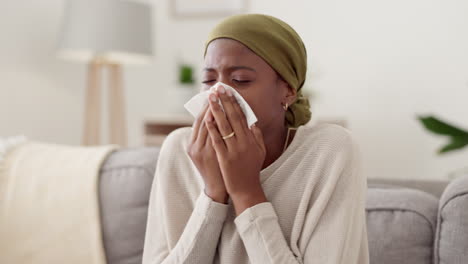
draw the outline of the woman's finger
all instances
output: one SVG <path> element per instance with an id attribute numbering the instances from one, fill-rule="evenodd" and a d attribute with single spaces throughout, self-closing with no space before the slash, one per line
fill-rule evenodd
<path id="1" fill-rule="evenodd" d="M 212 122 L 216 129 L 217 129 L 215 121 L 210 108 L 208 108 L 208 109 L 205 116 L 204 121 L 203 128 L 204 126 L 204 131 L 206 134 L 205 142 L 205 146 L 209 146 L 211 143 L 211 138 L 210 138 L 207 126 L 207 121 L 212 121 Z"/>
<path id="2" fill-rule="evenodd" d="M 194 122 L 192 126 L 193 129 L 192 130 L 191 142 L 194 142 L 198 136 L 199 130 L 200 130 L 200 126 L 202 123 L 206 112 L 209 107 L 208 103 L 207 105 L 204 106 L 203 109 L 198 116 Z"/>
<path id="3" fill-rule="evenodd" d="M 210 113 L 210 112 L 209 108 L 207 108 L 204 113 L 203 118 L 199 127 L 198 137 L 197 139 L 202 145 L 206 145 L 206 142 L 209 137 L 205 122 L 203 121 L 207 119 L 207 118 Z"/>
<path id="4" fill-rule="evenodd" d="M 231 126 L 235 132 L 237 137 L 240 139 L 245 138 L 246 129 L 244 129 L 246 120 L 244 113 L 241 111 L 238 103 L 232 92 L 230 90 L 226 90 L 223 86 L 219 85 L 216 90 L 218 98 L 219 97 L 224 109 L 225 115 Z"/>
<path id="5" fill-rule="evenodd" d="M 227 151 L 227 147 L 225 143 L 225 141 L 222 137 L 219 131 L 216 127 L 214 117 L 212 116 L 213 118 L 208 117 L 205 121 L 206 127 L 207 129 L 209 134 L 209 138 L 214 148 L 217 153 L 222 155 Z M 225 139 L 228 140 L 230 139 Z"/>
<path id="6" fill-rule="evenodd" d="M 219 104 L 218 103 L 218 97 L 213 93 L 209 95 L 210 101 L 210 109 L 213 115 L 215 121 L 218 127 L 219 135 L 220 133 L 221 137 L 229 135 L 233 133 L 234 131 L 231 126 Z M 235 145 L 236 140 L 235 140 L 237 135 L 235 133 L 234 136 L 230 137 L 228 141 L 225 142 L 228 147 L 232 147 L 234 143 Z"/>
<path id="7" fill-rule="evenodd" d="M 247 121 L 247 119 L 235 96 L 231 96 L 231 98 L 230 98 L 233 103 L 234 108 L 238 111 L 237 112 L 241 113 L 241 115 L 240 115 L 242 120 L 241 122 L 242 126 L 244 129 L 246 131 L 250 129 L 248 126 Z"/>

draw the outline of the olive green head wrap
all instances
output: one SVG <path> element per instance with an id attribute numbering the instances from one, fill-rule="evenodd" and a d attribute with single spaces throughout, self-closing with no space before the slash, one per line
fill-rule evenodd
<path id="1" fill-rule="evenodd" d="M 242 43 L 259 56 L 271 66 L 289 85 L 297 91 L 297 99 L 288 109 L 286 116 L 287 125 L 290 127 L 297 127 L 306 123 L 310 120 L 311 116 L 309 101 L 302 94 L 301 89 L 305 81 L 307 66 L 307 56 L 305 47 L 300 37 L 294 29 L 284 22 L 274 17 L 260 14 L 245 14 L 228 17 L 220 23 L 211 31 L 205 45 L 205 55 L 210 42 L 219 38 L 228 38 L 236 40 Z"/>

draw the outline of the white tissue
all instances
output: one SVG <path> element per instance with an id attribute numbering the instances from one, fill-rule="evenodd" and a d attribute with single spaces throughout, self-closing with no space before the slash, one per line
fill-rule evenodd
<path id="1" fill-rule="evenodd" d="M 210 93 L 215 90 L 218 85 L 222 85 L 226 90 L 230 90 L 235 97 L 245 115 L 247 120 L 247 124 L 249 128 L 257 121 L 257 119 L 254 113 L 248 104 L 245 100 L 235 89 L 228 85 L 221 82 L 218 82 L 208 90 L 201 92 L 190 99 L 184 106 L 194 117 L 198 117 L 198 116 L 208 102 Z M 222 106 L 220 101 L 217 102 Z"/>

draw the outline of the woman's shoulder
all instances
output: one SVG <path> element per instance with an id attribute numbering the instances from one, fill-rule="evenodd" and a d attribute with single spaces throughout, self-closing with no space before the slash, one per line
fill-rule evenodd
<path id="1" fill-rule="evenodd" d="M 299 152 L 303 158 L 304 156 L 304 161 L 310 161 L 305 163 L 313 164 L 314 163 L 320 163 L 322 167 L 345 168 L 350 171 L 360 171 L 361 167 L 361 161 L 362 157 L 360 148 L 355 138 L 350 130 L 344 127 L 334 124 L 330 124 L 319 124 L 314 126 L 304 127 L 301 135 L 303 138 L 303 142 L 300 147 L 304 150 Z M 351 177 L 358 177 L 362 179 L 361 172 L 357 173 L 350 173 Z"/>
<path id="2" fill-rule="evenodd" d="M 157 171 L 160 183 L 163 187 L 171 189 L 175 189 L 184 188 L 180 186 L 181 182 L 183 186 L 193 185 L 198 181 L 197 177 L 192 177 L 193 174 L 196 173 L 195 168 L 187 152 L 187 146 L 190 140 L 192 129 L 191 127 L 184 127 L 175 130 L 167 136 L 162 145 L 158 160 Z"/>
<path id="3" fill-rule="evenodd" d="M 185 155 L 180 155 L 185 152 L 190 139 L 192 128 L 190 127 L 183 127 L 175 130 L 168 134 L 164 140 L 160 148 L 159 161 L 167 162 L 174 161 L 173 157 L 179 157 L 178 161 Z"/>
<path id="4" fill-rule="evenodd" d="M 303 156 L 306 157 L 316 158 L 321 157 L 325 160 L 333 161 L 342 157 L 350 158 L 351 157 L 359 158 L 360 154 L 360 150 L 356 140 L 351 131 L 348 129 L 338 125 L 329 123 L 322 123 L 315 125 L 307 125 L 302 127 L 296 132 L 298 148 L 295 150 Z"/>
<path id="5" fill-rule="evenodd" d="M 192 127 L 183 127 L 172 131 L 172 132 L 168 134 L 162 145 L 162 148 L 184 148 L 188 144 L 192 131 Z"/>
<path id="6" fill-rule="evenodd" d="M 355 144 L 355 139 L 350 130 L 342 126 L 336 124 L 328 123 L 320 123 L 322 124 L 311 125 L 307 125 L 300 127 L 300 133 L 297 133 L 303 143 L 307 145 L 326 145 L 332 147 L 337 147 L 350 144 L 352 145 Z"/>

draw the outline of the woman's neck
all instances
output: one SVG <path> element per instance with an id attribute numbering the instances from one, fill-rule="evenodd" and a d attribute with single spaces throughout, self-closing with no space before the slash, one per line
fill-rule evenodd
<path id="1" fill-rule="evenodd" d="M 266 156 L 262 168 L 263 169 L 267 167 L 280 157 L 283 152 L 284 146 L 286 140 L 287 132 L 288 128 L 286 126 L 282 126 L 282 128 L 276 129 L 267 129 L 268 133 L 263 133 L 264 137 L 264 141 L 266 148 Z M 294 135 L 294 129 L 290 133 L 287 145 L 291 142 Z"/>

